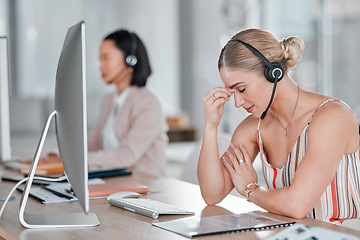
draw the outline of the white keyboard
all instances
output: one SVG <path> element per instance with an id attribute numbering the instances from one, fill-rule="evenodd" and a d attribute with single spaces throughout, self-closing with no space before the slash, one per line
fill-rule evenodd
<path id="1" fill-rule="evenodd" d="M 193 214 L 195 213 L 165 203 L 150 199 L 144 198 L 115 198 L 109 200 L 109 203 L 114 206 L 118 207 L 150 217 L 154 219 L 158 218 L 160 214 Z"/>

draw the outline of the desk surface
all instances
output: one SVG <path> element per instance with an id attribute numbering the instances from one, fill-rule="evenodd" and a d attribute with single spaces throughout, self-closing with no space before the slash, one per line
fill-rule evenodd
<path id="1" fill-rule="evenodd" d="M 7 239 L 37 239 L 35 240 L 48 239 L 66 239 L 126 239 L 139 240 L 148 239 L 165 240 L 188 239 L 177 234 L 155 227 L 150 224 L 154 221 L 165 221 L 179 218 L 184 216 L 160 216 L 158 220 L 154 220 L 148 217 L 118 208 L 110 205 L 106 199 L 102 199 L 90 200 L 90 211 L 96 214 L 100 221 L 101 225 L 97 227 L 46 229 L 27 229 L 22 226 L 18 216 L 21 193 L 15 191 L 16 201 L 10 201 L 6 207 L 0 222 L 0 237 Z M 149 187 L 149 193 L 144 196 L 190 210 L 194 211 L 196 216 L 209 216 L 236 213 L 241 213 L 251 211 L 262 211 L 265 215 L 282 220 L 289 220 L 289 218 L 271 214 L 266 212 L 252 203 L 248 202 L 244 199 L 229 195 L 218 206 L 206 206 L 201 196 L 199 186 L 175 179 L 163 178 L 158 178 L 138 173 L 133 173 L 133 175 L 124 177 L 104 179 L 107 181 L 129 180 L 144 184 Z M 80 205 L 76 202 L 69 203 L 43 204 L 30 197 L 27 205 L 26 212 L 31 214 L 42 213 L 60 212 L 81 211 Z M 197 238 L 202 240 L 213 239 L 264 239 L 274 234 L 282 229 L 267 230 L 207 236 Z M 315 226 L 320 226 L 360 236 L 360 232 L 326 223 L 316 220 L 306 218 L 301 220 L 295 220 L 300 223 Z M 0 184 L 0 195 L 7 195 L 10 190 L 16 183 L 3 181 Z M 9 175 L 10 171 L 0 167 L 0 173 Z"/>

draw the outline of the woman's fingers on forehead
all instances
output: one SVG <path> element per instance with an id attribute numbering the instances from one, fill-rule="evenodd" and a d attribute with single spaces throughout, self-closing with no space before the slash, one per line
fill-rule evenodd
<path id="1" fill-rule="evenodd" d="M 221 92 L 227 95 L 231 95 L 234 91 L 230 89 L 225 87 L 220 87 L 219 86 L 215 87 L 212 91 L 213 93 L 217 92 Z"/>

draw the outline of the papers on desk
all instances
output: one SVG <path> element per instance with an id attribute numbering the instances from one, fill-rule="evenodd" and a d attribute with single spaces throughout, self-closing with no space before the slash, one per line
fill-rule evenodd
<path id="1" fill-rule="evenodd" d="M 104 198 L 113 193 L 124 191 L 127 191 L 141 193 L 148 193 L 148 187 L 139 183 L 131 181 L 126 181 L 106 182 L 99 178 L 93 178 L 88 180 L 89 186 L 89 198 L 92 199 L 100 198 Z M 70 184 L 71 183 L 66 182 L 62 183 L 54 183 L 38 187 L 32 187 L 29 195 L 39 200 L 43 203 L 48 203 L 69 202 L 78 200 L 72 191 Z M 17 189 L 23 192 L 23 189 L 19 188 Z"/>
<path id="2" fill-rule="evenodd" d="M 30 189 L 30 196 L 31 196 L 37 199 L 43 203 L 54 203 L 65 202 L 75 201 L 79 200 L 77 199 L 74 194 L 71 198 L 59 195 L 47 190 L 42 187 L 35 187 Z"/>
<path id="3" fill-rule="evenodd" d="M 266 239 L 267 240 L 309 240 L 307 239 L 322 240 L 334 239 L 341 240 L 360 240 L 360 238 L 356 236 L 324 228 L 320 227 L 311 227 L 306 225 L 300 224 L 296 224 Z"/>
<path id="4" fill-rule="evenodd" d="M 31 196 L 46 204 L 51 203 L 67 202 L 76 201 L 78 200 L 74 194 L 69 191 L 71 189 L 70 185 L 67 181 L 66 183 L 53 183 L 46 186 L 36 187 L 32 187 L 30 191 L 30 196 Z M 89 185 L 94 184 L 101 184 L 105 183 L 102 179 L 98 178 L 88 179 Z M 18 190 L 23 191 L 23 189 L 19 188 L 18 189 Z"/>
<path id="5" fill-rule="evenodd" d="M 284 227 L 289 226 L 296 222 L 288 222 L 282 221 L 251 212 L 248 213 L 238 214 L 224 215 L 205 217 L 191 217 L 162 222 L 153 223 L 152 225 L 156 226 L 163 229 L 176 233 L 189 238 L 208 235 L 235 232 L 269 229 L 270 228 Z"/>

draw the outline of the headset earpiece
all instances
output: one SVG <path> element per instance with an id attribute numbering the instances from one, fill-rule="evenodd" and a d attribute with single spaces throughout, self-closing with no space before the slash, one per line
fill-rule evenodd
<path id="1" fill-rule="evenodd" d="M 271 62 L 271 67 L 272 68 L 266 67 L 264 73 L 266 79 L 271 82 L 274 83 L 276 78 L 277 78 L 279 82 L 283 77 L 284 75 L 284 70 L 280 63 L 274 62 L 272 64 Z"/>
<path id="2" fill-rule="evenodd" d="M 128 55 L 125 60 L 127 66 L 130 67 L 134 67 L 137 63 L 137 57 L 134 55 Z"/>
<path id="3" fill-rule="evenodd" d="M 134 67 L 137 63 L 138 60 L 137 59 L 136 55 L 137 45 L 137 41 L 136 36 L 132 33 L 130 33 L 132 39 L 131 44 L 131 50 L 129 55 L 125 58 L 125 62 L 128 67 Z"/>

